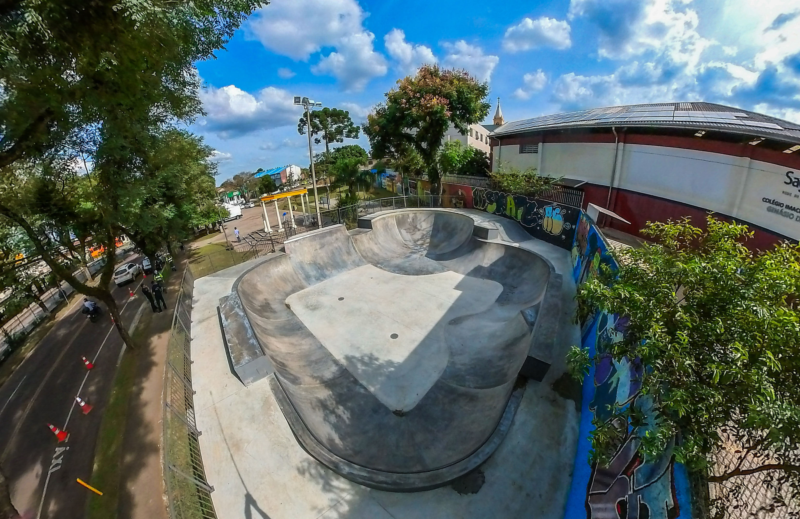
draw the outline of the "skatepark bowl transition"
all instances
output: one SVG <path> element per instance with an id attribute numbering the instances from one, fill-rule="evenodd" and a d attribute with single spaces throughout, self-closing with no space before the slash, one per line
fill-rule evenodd
<path id="1" fill-rule="evenodd" d="M 297 441 L 311 456 L 345 478 L 371 488 L 397 492 L 421 491 L 442 486 L 480 466 L 499 446 L 508 432 L 526 387 L 525 378 L 542 379 L 549 368 L 561 319 L 562 281 L 550 261 L 535 252 L 495 241 L 497 228 L 457 212 L 423 210 L 390 211 L 359 219 L 359 229 L 348 232 L 344 226 L 333 226 L 295 237 L 285 243 L 285 253 L 277 254 L 238 277 L 230 295 L 220 300 L 219 314 L 231 367 L 245 386 L 267 377 L 272 391 Z"/>

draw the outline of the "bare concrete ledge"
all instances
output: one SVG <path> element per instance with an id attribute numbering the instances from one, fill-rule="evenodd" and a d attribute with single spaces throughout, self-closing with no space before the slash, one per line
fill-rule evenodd
<path id="1" fill-rule="evenodd" d="M 491 436 L 473 453 L 464 459 L 452 465 L 433 471 L 414 473 L 395 473 L 379 471 L 357 465 L 337 456 L 320 444 L 306 426 L 289 399 L 277 378 L 272 374 L 268 379 L 273 394 L 297 441 L 306 452 L 318 461 L 343 477 L 358 484 L 374 489 L 395 492 L 416 492 L 434 489 L 445 485 L 477 468 L 489 458 L 502 443 L 511 427 L 515 415 L 525 392 L 525 384 L 517 384 L 512 392 L 500 421 Z"/>

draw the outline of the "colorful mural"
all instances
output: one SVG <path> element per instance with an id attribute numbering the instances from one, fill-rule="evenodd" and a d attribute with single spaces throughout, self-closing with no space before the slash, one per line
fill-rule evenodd
<path id="1" fill-rule="evenodd" d="M 442 203 L 443 207 L 456 208 L 473 208 L 473 188 L 470 186 L 453 184 L 443 183 L 443 191 L 444 197 Z"/>
<path id="2" fill-rule="evenodd" d="M 575 230 L 580 214 L 579 209 L 540 199 L 530 198 L 523 195 L 514 195 L 481 188 L 473 188 L 473 208 L 484 210 L 493 214 L 505 216 L 519 222 L 533 237 L 568 249 L 572 246 Z"/>
<path id="3" fill-rule="evenodd" d="M 639 450 L 639 436 L 645 433 L 654 421 L 652 401 L 646 396 L 639 394 L 644 368 L 638 360 L 615 361 L 607 352 L 612 344 L 623 340 L 628 324 L 627 318 L 603 312 L 599 312 L 583 324 L 582 346 L 588 349 L 595 362 L 584 382 L 582 416 L 572 485 L 565 518 L 610 519 L 671 519 L 691 517 L 688 480 L 684 466 L 674 463 L 669 452 L 656 459 L 647 459 Z M 590 441 L 593 417 L 605 422 L 610 419 L 614 408 L 622 409 L 633 405 L 645 415 L 644 425 L 628 428 L 628 434 L 608 466 L 589 465 Z M 582 213 L 579 220 L 572 249 L 573 277 L 578 285 L 596 277 L 601 265 L 606 264 L 616 270 L 616 265 L 605 241 L 590 218 Z"/>

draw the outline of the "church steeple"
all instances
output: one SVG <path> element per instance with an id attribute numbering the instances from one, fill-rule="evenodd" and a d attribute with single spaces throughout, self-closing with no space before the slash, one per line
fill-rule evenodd
<path id="1" fill-rule="evenodd" d="M 504 124 L 504 120 L 501 108 L 500 102 L 500 98 L 498 96 L 498 101 L 496 111 L 494 116 L 493 123 L 498 126 L 500 126 Z"/>

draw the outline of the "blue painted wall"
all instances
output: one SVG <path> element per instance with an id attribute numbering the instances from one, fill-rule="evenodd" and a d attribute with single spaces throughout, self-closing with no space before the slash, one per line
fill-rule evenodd
<path id="1" fill-rule="evenodd" d="M 586 348 L 595 361 L 583 383 L 581 419 L 576 457 L 565 519 L 587 518 L 592 519 L 660 519 L 691 518 L 689 486 L 685 467 L 675 463 L 670 452 L 657 459 L 646 459 L 639 451 L 634 432 L 642 433 L 631 428 L 627 437 L 608 466 L 589 465 L 589 457 L 591 446 L 589 438 L 593 429 L 592 419 L 608 419 L 610 406 L 636 406 L 646 413 L 653 407 L 648 397 L 639 394 L 640 378 L 643 368 L 636 360 L 617 363 L 603 353 L 609 345 L 623 339 L 627 325 L 627 319 L 614 314 L 598 312 L 582 324 L 582 347 Z M 572 248 L 573 277 L 578 285 L 594 278 L 603 263 L 616 270 L 617 265 L 609 253 L 609 246 L 593 222 L 585 213 L 580 213 Z"/>

